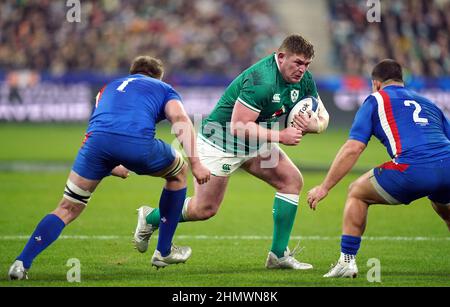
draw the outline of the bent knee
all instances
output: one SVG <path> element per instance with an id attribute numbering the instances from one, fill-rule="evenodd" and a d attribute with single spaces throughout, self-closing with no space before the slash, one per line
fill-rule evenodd
<path id="1" fill-rule="evenodd" d="M 219 209 L 221 203 L 221 199 L 212 197 L 203 200 L 199 199 L 195 199 L 195 201 L 191 207 L 190 208 L 190 214 L 197 220 L 207 220 L 215 216 L 217 213 Z"/>
<path id="2" fill-rule="evenodd" d="M 217 214 L 218 210 L 219 209 L 215 206 L 214 206 L 210 205 L 212 206 L 207 206 L 203 207 L 201 211 L 197 213 L 197 218 L 200 220 L 207 220 L 213 217 Z"/>
<path id="3" fill-rule="evenodd" d="M 188 173 L 188 165 L 185 163 L 184 163 L 179 173 L 175 176 L 177 180 L 186 182 L 186 180 Z"/>
<path id="4" fill-rule="evenodd" d="M 356 183 L 357 182 L 354 182 L 350 183 L 350 184 L 347 189 L 347 194 L 349 197 L 353 194 L 354 194 Z"/>
<path id="5" fill-rule="evenodd" d="M 288 176 L 282 178 L 284 179 L 280 181 L 276 186 L 277 190 L 283 193 L 292 194 L 300 194 L 303 188 L 304 184 L 304 180 L 302 174 L 297 169 L 294 173 L 294 171 Z"/>
<path id="6" fill-rule="evenodd" d="M 349 185 L 347 193 L 349 198 L 360 198 L 361 190 L 362 190 L 361 185 L 359 180 L 356 180 Z"/>
<path id="7" fill-rule="evenodd" d="M 85 205 L 73 202 L 65 198 L 63 198 L 56 209 L 52 212 L 60 218 L 67 224 L 68 224 L 74 220 L 82 213 L 86 206 Z"/>
<path id="8" fill-rule="evenodd" d="M 298 173 L 298 177 L 297 179 L 296 186 L 295 186 L 299 193 L 302 191 L 304 184 L 304 179 L 301 173 L 299 172 L 301 171 L 296 172 Z"/>
<path id="9" fill-rule="evenodd" d="M 169 183 L 179 186 L 185 186 L 187 182 L 188 167 L 185 163 L 177 174 L 171 177 L 166 178 L 166 181 Z"/>

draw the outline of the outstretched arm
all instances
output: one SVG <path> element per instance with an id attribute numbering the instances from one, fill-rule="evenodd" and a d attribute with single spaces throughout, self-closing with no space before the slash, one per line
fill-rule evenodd
<path id="1" fill-rule="evenodd" d="M 190 119 L 186 113 L 180 101 L 176 100 L 169 100 L 165 107 L 165 113 L 166 117 L 172 125 L 172 131 L 175 133 L 178 140 L 183 147 L 184 150 L 190 163 L 192 172 L 198 183 L 201 184 L 208 182 L 210 178 L 210 173 L 208 169 L 201 164 L 198 156 L 196 144 L 196 136 L 194 128 Z"/>
<path id="2" fill-rule="evenodd" d="M 308 202 L 311 209 L 315 210 L 319 202 L 326 197 L 329 191 L 343 178 L 344 178 L 353 167 L 366 147 L 364 143 L 354 140 L 348 140 L 341 148 L 336 157 L 330 168 L 326 177 L 322 184 L 314 188 L 308 192 Z"/>

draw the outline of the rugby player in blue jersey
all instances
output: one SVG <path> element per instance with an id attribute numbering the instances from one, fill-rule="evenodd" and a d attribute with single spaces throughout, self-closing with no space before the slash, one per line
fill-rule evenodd
<path id="1" fill-rule="evenodd" d="M 324 277 L 356 277 L 358 271 L 355 258 L 360 246 L 362 236 L 365 229 L 369 206 L 375 204 L 406 204 L 423 197 L 428 197 L 433 208 L 444 221 L 450 231 L 450 157 L 450 123 L 441 110 L 429 100 L 404 87 L 402 68 L 396 61 L 387 59 L 382 61 L 375 66 L 372 73 L 373 94 L 368 97 L 357 113 L 348 140 L 339 151 L 324 181 L 308 193 L 308 202 L 311 208 L 315 209 L 320 201 L 325 198 L 330 190 L 351 170 L 373 135 L 385 146 L 392 160 L 372 170 L 359 178 L 350 186 L 344 211 L 343 226 L 343 234 L 341 240 L 341 256 L 337 263 Z"/>
<path id="2" fill-rule="evenodd" d="M 141 55 L 132 62 L 129 76 L 114 81 L 105 86 L 97 96 L 95 109 L 91 117 L 84 142 L 77 156 L 67 181 L 63 197 L 57 208 L 40 222 L 23 250 L 9 270 L 9 279 L 25 279 L 34 259 L 58 238 L 64 228 L 79 216 L 86 207 L 94 191 L 103 178 L 112 174 L 126 179 L 129 169 L 140 175 L 149 175 L 163 178 L 167 181 L 160 197 L 159 208 L 161 212 L 161 220 L 158 244 L 151 261 L 153 265 L 159 268 L 172 264 L 185 262 L 191 256 L 191 249 L 187 247 L 177 247 L 172 244 L 172 239 L 177 226 L 186 195 L 186 185 L 187 167 L 180 153 L 176 152 L 171 146 L 155 138 L 156 123 L 166 119 L 173 125 L 177 125 L 177 138 L 183 146 L 189 160 L 193 174 L 199 184 L 203 184 L 210 180 L 210 171 L 201 164 L 197 154 L 196 144 L 193 126 L 182 105 L 180 96 L 171 86 L 161 81 L 164 72 L 161 60 Z"/>

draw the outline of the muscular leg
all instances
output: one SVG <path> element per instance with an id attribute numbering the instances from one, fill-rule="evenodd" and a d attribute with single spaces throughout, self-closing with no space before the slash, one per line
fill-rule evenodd
<path id="1" fill-rule="evenodd" d="M 387 204 L 386 200 L 380 196 L 373 186 L 369 179 L 372 174 L 373 173 L 369 172 L 359 178 L 353 183 L 350 185 L 344 211 L 343 224 L 343 234 L 352 236 L 361 237 L 365 231 L 368 209 L 371 204 Z"/>
<path id="2" fill-rule="evenodd" d="M 165 257 L 170 254 L 173 237 L 177 227 L 186 195 L 187 188 L 186 187 L 186 180 L 188 169 L 186 164 L 184 164 L 180 171 L 173 176 L 166 178 L 166 184 L 160 197 L 159 208 L 161 218 L 160 229 L 157 246 L 157 250 Z"/>
<path id="3" fill-rule="evenodd" d="M 227 186 L 229 181 L 229 177 L 221 177 L 211 176 L 211 180 L 207 184 L 199 185 L 194 179 L 195 190 L 195 194 L 189 201 L 187 205 L 187 212 L 186 217 L 187 221 L 193 221 L 206 220 L 216 215 L 219 209 L 224 197 Z"/>
<path id="4" fill-rule="evenodd" d="M 344 211 L 343 222 L 343 233 L 341 239 L 341 255 L 337 263 L 324 277 L 330 278 L 339 277 L 356 277 L 358 273 L 358 269 L 356 263 L 356 256 L 359 250 L 361 242 L 361 238 L 366 228 L 367 218 L 369 206 L 373 204 L 389 204 L 377 191 L 370 180 L 371 176 L 373 176 L 373 172 L 369 172 L 358 178 L 355 182 L 350 185 Z"/>
<path id="5" fill-rule="evenodd" d="M 58 217 L 67 225 L 76 219 L 84 210 L 86 206 L 82 204 L 76 203 L 63 197 L 58 206 L 52 213 Z M 93 193 L 100 181 L 90 180 L 82 177 L 75 173 L 72 170 L 69 176 L 69 180 L 78 187 L 83 190 Z"/>
<path id="6" fill-rule="evenodd" d="M 50 214 L 43 218 L 36 228 L 22 252 L 16 260 L 22 261 L 25 269 L 29 269 L 31 266 L 33 261 L 37 256 L 57 239 L 66 225 L 67 225 L 79 216 L 84 209 L 85 205 L 63 198 L 56 209 Z M 79 189 L 86 191 L 93 192 L 100 181 L 96 181 L 88 180 L 80 176 L 73 172 L 71 172 L 69 176 L 70 181 Z"/>
<path id="7" fill-rule="evenodd" d="M 365 231 L 369 206 L 373 204 L 386 204 L 388 203 L 376 190 L 370 180 L 373 172 L 368 172 L 359 178 L 353 183 L 350 185 L 344 211 L 343 222 L 343 233 L 341 239 L 341 254 L 340 263 L 351 263 L 350 275 L 357 274 L 356 264 L 354 264 L 355 258 L 359 250 L 362 236 Z M 333 277 L 335 273 L 332 269 L 325 277 Z"/>
<path id="8" fill-rule="evenodd" d="M 269 184 L 277 190 L 275 197 L 273 208 L 274 231 L 271 252 L 279 258 L 283 257 L 287 248 L 294 222 L 297 211 L 299 194 L 303 186 L 303 179 L 301 173 L 284 152 L 278 148 L 272 149 L 272 155 L 278 155 L 278 163 L 270 168 L 263 168 L 264 164 L 272 157 L 265 158 L 260 156 L 250 160 L 244 164 L 242 168 L 253 175 Z"/>
<path id="9" fill-rule="evenodd" d="M 437 214 L 441 217 L 446 224 L 450 232 L 450 205 L 446 205 L 437 203 L 432 201 L 431 203 L 433 208 Z"/>
<path id="10" fill-rule="evenodd" d="M 241 168 L 247 171 L 247 172 L 264 181 L 276 189 L 278 193 L 291 194 L 299 194 L 303 187 L 303 177 L 298 169 L 285 153 L 278 148 L 272 150 L 272 155 L 279 155 L 278 163 L 273 167 L 267 168 L 263 168 L 264 162 L 272 159 L 272 157 L 265 157 L 259 156 L 248 161 Z"/>
<path id="11" fill-rule="evenodd" d="M 180 222 L 197 221 L 206 220 L 216 215 L 223 199 L 229 179 L 228 177 L 221 177 L 211 176 L 210 182 L 200 185 L 194 179 L 194 190 L 195 188 L 194 196 L 187 198 L 185 202 L 182 216 L 180 216 Z M 160 211 L 156 208 L 146 218 L 148 224 L 158 227 L 160 223 Z"/>

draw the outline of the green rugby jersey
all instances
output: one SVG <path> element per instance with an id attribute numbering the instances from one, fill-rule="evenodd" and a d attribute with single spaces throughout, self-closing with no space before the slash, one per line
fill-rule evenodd
<path id="1" fill-rule="evenodd" d="M 307 71 L 300 82 L 293 84 L 287 83 L 283 78 L 279 70 L 276 59 L 276 53 L 264 58 L 240 74 L 228 87 L 212 112 L 207 118 L 203 120 L 200 135 L 201 138 L 211 145 L 225 152 L 232 153 L 236 155 L 247 154 L 256 151 L 261 144 L 257 144 L 256 140 L 244 140 L 236 137 L 231 134 L 230 125 L 232 114 L 236 101 L 238 101 L 250 109 L 260 113 L 256 121 L 260 125 L 269 129 L 273 127 L 273 123 L 277 122 L 280 117 L 285 114 L 299 101 L 306 96 L 311 96 L 318 97 L 317 89 L 311 73 Z"/>

